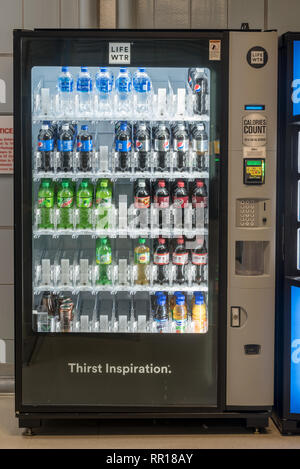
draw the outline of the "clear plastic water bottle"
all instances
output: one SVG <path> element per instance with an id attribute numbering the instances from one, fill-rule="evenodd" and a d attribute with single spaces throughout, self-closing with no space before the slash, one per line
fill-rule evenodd
<path id="1" fill-rule="evenodd" d="M 148 74 L 146 73 L 145 68 L 138 68 L 133 77 L 133 86 L 135 101 L 135 106 L 136 112 L 146 114 L 149 110 L 151 100 L 150 98 L 152 87 L 152 83 L 150 78 Z"/>
<path id="2" fill-rule="evenodd" d="M 92 92 L 93 86 L 92 79 L 87 67 L 81 67 L 81 70 L 77 80 L 77 89 L 79 101 L 79 112 L 86 115 L 92 112 Z"/>
<path id="3" fill-rule="evenodd" d="M 69 71 L 69 67 L 63 66 L 60 74 L 58 78 L 59 102 L 59 113 L 62 115 L 68 115 L 72 114 L 74 110 L 74 96 L 73 91 L 74 81 L 72 76 Z"/>
<path id="4" fill-rule="evenodd" d="M 98 110 L 101 112 L 111 112 L 112 108 L 112 101 L 113 79 L 113 74 L 109 72 L 109 70 L 105 67 L 100 67 L 100 69 L 96 75 L 95 85 L 97 90 L 98 98 Z"/>
<path id="5" fill-rule="evenodd" d="M 117 77 L 115 85 L 116 89 L 117 97 L 117 111 L 122 113 L 126 113 L 130 112 L 131 108 L 131 101 L 132 81 L 131 76 L 127 68 L 120 68 L 120 71 Z"/>

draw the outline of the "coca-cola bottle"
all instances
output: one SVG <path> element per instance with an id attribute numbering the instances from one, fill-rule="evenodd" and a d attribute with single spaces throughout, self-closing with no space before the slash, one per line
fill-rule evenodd
<path id="1" fill-rule="evenodd" d="M 164 210 L 168 208 L 169 208 L 170 202 L 170 198 L 168 189 L 166 188 L 166 184 L 164 180 L 159 180 L 158 183 L 157 188 L 155 192 L 154 199 L 154 204 L 155 208 L 157 208 L 159 212 L 158 214 L 158 218 L 159 228 L 162 228 L 164 223 L 163 216 Z"/>
<path id="2" fill-rule="evenodd" d="M 202 180 L 197 180 L 193 191 L 192 198 L 192 205 L 193 209 L 196 209 L 195 218 L 195 222 L 196 226 L 205 224 L 207 220 L 207 209 L 208 205 L 207 188 L 205 182 Z"/>
<path id="3" fill-rule="evenodd" d="M 157 154 L 157 158 L 156 171 L 165 171 L 169 169 L 168 164 L 168 154 L 170 147 L 170 134 L 169 130 L 165 124 L 159 124 L 154 130 L 154 150 Z"/>
<path id="4" fill-rule="evenodd" d="M 200 238 L 196 238 L 196 241 L 197 245 L 194 250 L 193 248 L 192 255 L 192 264 L 195 265 L 196 269 L 195 278 L 196 283 L 199 284 L 207 279 L 206 278 L 206 273 L 207 259 L 208 257 L 207 252 L 206 241 Z"/>
<path id="5" fill-rule="evenodd" d="M 151 147 L 150 131 L 146 124 L 142 122 L 136 128 L 134 139 L 135 150 L 137 153 L 137 171 L 146 171 L 149 164 L 148 159 L 150 153 Z"/>
<path id="6" fill-rule="evenodd" d="M 153 262 L 157 267 L 157 276 L 155 282 L 156 283 L 163 284 L 167 284 L 169 279 L 168 278 L 169 253 L 169 250 L 166 244 L 166 240 L 165 239 L 160 237 L 158 240 L 158 244 L 154 253 L 153 258 Z"/>
<path id="7" fill-rule="evenodd" d="M 187 159 L 189 144 L 189 138 L 188 133 L 184 124 L 180 123 L 174 128 L 173 137 L 173 149 L 177 156 L 176 161 L 177 167 L 175 168 L 179 171 L 183 171 L 186 170 L 187 164 Z"/>
<path id="8" fill-rule="evenodd" d="M 146 185 L 146 181 L 142 179 L 138 180 L 134 196 L 134 206 L 138 211 L 138 218 L 136 226 L 138 228 L 143 228 L 148 227 L 148 216 L 150 205 L 150 194 L 148 189 Z"/>
<path id="9" fill-rule="evenodd" d="M 186 278 L 185 267 L 188 263 L 188 252 L 185 246 L 184 240 L 182 237 L 177 239 L 177 245 L 174 250 L 173 253 L 172 259 L 173 265 L 177 266 L 176 267 L 175 278 L 175 283 L 180 284 L 182 284 L 186 282 Z"/>

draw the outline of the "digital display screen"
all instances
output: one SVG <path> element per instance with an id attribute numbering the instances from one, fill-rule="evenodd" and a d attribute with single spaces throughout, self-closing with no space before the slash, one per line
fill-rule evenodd
<path id="1" fill-rule="evenodd" d="M 300 41 L 294 41 L 293 50 L 293 72 L 292 93 L 293 111 L 293 115 L 300 115 Z"/>
<path id="2" fill-rule="evenodd" d="M 263 159 L 244 159 L 244 184 L 250 185 L 251 184 L 255 185 L 256 184 L 263 184 L 265 180 L 265 160 Z"/>
<path id="3" fill-rule="evenodd" d="M 291 289 L 291 354 L 290 377 L 290 413 L 300 413 L 300 287 L 292 286 Z"/>
<path id="4" fill-rule="evenodd" d="M 260 111 L 265 110 L 265 105 L 245 105 L 244 109 L 247 110 L 253 110 Z"/>

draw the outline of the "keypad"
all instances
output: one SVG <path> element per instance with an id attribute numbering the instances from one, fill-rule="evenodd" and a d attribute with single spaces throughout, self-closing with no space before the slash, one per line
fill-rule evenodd
<path id="1" fill-rule="evenodd" d="M 254 227 L 255 225 L 255 201 L 253 200 L 249 200 L 245 199 L 240 201 L 240 212 L 239 210 L 240 217 L 240 221 L 239 226 L 244 227 Z"/>

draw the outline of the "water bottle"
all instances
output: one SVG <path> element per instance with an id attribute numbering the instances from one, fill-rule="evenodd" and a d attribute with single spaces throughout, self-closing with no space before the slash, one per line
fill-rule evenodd
<path id="1" fill-rule="evenodd" d="M 138 68 L 133 77 L 133 85 L 135 105 L 135 109 L 137 113 L 145 113 L 149 112 L 150 101 L 150 97 L 152 86 L 151 80 L 147 73 L 146 74 L 145 68 Z"/>
<path id="2" fill-rule="evenodd" d="M 107 112 L 111 111 L 112 103 L 113 78 L 113 76 L 106 67 L 101 67 L 97 74 L 95 83 L 98 94 L 98 102 L 99 108 L 97 109 L 101 112 Z"/>
<path id="3" fill-rule="evenodd" d="M 130 74 L 126 68 L 120 68 L 120 71 L 117 77 L 115 85 L 116 89 L 117 97 L 117 111 L 122 113 L 126 113 L 130 112 L 131 108 L 131 94 L 132 82 Z"/>
<path id="4" fill-rule="evenodd" d="M 92 112 L 92 79 L 89 72 L 87 67 L 81 67 L 81 71 L 77 80 L 77 89 L 79 101 L 79 112 L 86 115 Z"/>
<path id="5" fill-rule="evenodd" d="M 61 73 L 58 78 L 59 102 L 59 114 L 69 116 L 73 113 L 74 109 L 73 90 L 73 78 L 69 71 L 68 67 L 64 66 L 61 70 Z"/>

